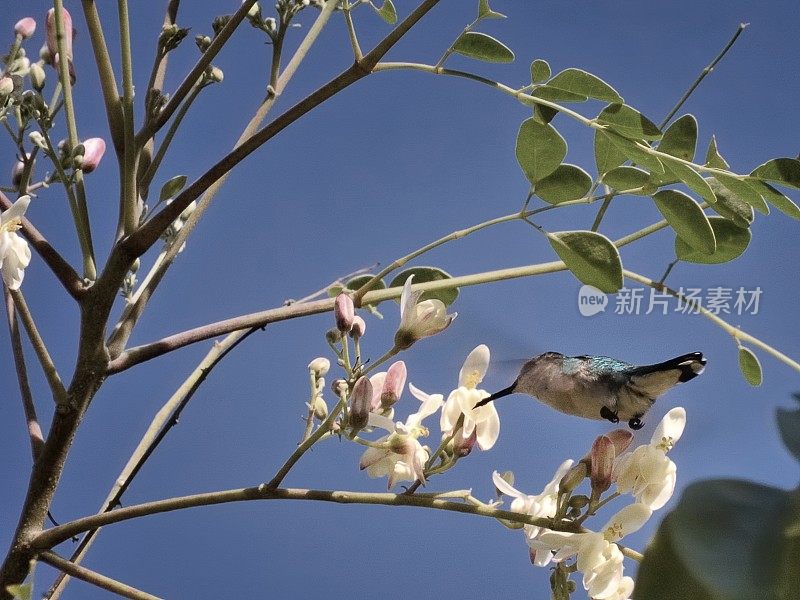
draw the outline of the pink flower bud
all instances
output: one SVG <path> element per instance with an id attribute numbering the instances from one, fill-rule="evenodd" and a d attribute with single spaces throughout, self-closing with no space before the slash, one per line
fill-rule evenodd
<path id="1" fill-rule="evenodd" d="M 454 439 L 454 444 L 453 448 L 454 456 L 461 458 L 465 457 L 470 454 L 477 440 L 477 429 L 474 428 L 470 436 L 466 438 L 463 435 L 463 431 L 457 434 Z"/>
<path id="2" fill-rule="evenodd" d="M 23 40 L 32 37 L 36 29 L 36 22 L 33 18 L 29 17 L 24 18 L 19 20 L 15 25 L 14 30 L 16 35 L 20 36 Z"/>
<path id="3" fill-rule="evenodd" d="M 348 333 L 352 327 L 355 314 L 355 308 L 351 297 L 345 293 L 339 293 L 336 298 L 334 308 L 334 312 L 337 329 L 343 333 Z"/>
<path id="4" fill-rule="evenodd" d="M 614 445 L 615 455 L 618 456 L 625 452 L 632 442 L 634 437 L 633 433 L 627 429 L 617 429 L 605 434 L 612 442 Z"/>
<path id="5" fill-rule="evenodd" d="M 363 376 L 356 381 L 351 394 L 350 403 L 350 410 L 348 414 L 348 425 L 351 427 L 353 434 L 367 426 L 370 412 L 370 404 L 373 392 L 371 383 L 368 377 Z"/>
<path id="6" fill-rule="evenodd" d="M 46 23 L 47 45 L 50 55 L 54 57 L 58 52 L 57 35 L 55 17 L 55 8 L 50 8 L 47 13 Z M 64 7 L 61 11 L 62 31 L 64 38 L 65 53 L 70 60 L 73 58 L 72 50 L 72 41 L 74 32 L 71 15 Z"/>
<path id="7" fill-rule="evenodd" d="M 70 82 L 74 85 L 76 78 L 73 60 L 72 43 L 75 32 L 72 25 L 72 19 L 70 13 L 63 7 L 61 12 L 62 20 L 62 33 L 64 37 L 64 48 L 67 59 Z M 57 35 L 55 17 L 55 10 L 51 8 L 47 13 L 46 25 L 47 39 L 47 48 L 56 70 L 59 70 L 59 63 Z"/>
<path id="8" fill-rule="evenodd" d="M 72 59 L 70 57 L 68 60 L 68 71 L 71 85 L 74 85 L 76 81 L 76 76 Z M 60 58 L 59 54 L 54 54 L 54 67 L 56 71 L 60 73 Z"/>
<path id="9" fill-rule="evenodd" d="M 387 371 L 382 388 L 380 399 L 380 404 L 383 409 L 388 409 L 397 402 L 402 393 L 407 377 L 407 370 L 404 361 L 397 361 L 391 365 Z"/>
<path id="10" fill-rule="evenodd" d="M 363 318 L 356 314 L 353 319 L 352 327 L 350 331 L 350 334 L 353 339 L 360 339 L 364 335 L 366 328 L 366 324 Z"/>
<path id="11" fill-rule="evenodd" d="M 100 162 L 104 154 L 106 148 L 106 144 L 102 138 L 90 138 L 82 142 L 85 150 L 83 156 L 82 169 L 84 173 L 90 173 L 96 169 Z"/>
<path id="12" fill-rule="evenodd" d="M 590 454 L 591 460 L 590 473 L 590 477 L 593 496 L 601 494 L 610 487 L 612 480 L 612 472 L 614 460 L 616 456 L 615 447 L 611 439 L 605 435 L 601 435 L 594 441 Z"/>

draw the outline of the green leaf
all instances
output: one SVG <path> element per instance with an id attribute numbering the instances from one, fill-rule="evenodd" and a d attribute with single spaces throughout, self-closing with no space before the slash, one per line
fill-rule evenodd
<path id="1" fill-rule="evenodd" d="M 594 152 L 598 173 L 601 175 L 606 173 L 622 164 L 628 160 L 627 154 L 622 152 L 611 140 L 607 134 L 601 130 L 596 130 L 594 138 Z"/>
<path id="2" fill-rule="evenodd" d="M 689 484 L 678 505 L 662 522 L 639 568 L 636 584 L 636 597 L 648 600 L 786 600 L 796 596 L 797 583 L 800 579 L 800 536 L 787 535 L 787 526 L 797 521 L 796 493 L 750 482 L 733 480 L 711 480 Z"/>
<path id="3" fill-rule="evenodd" d="M 636 142 L 635 140 L 629 139 L 613 131 L 600 131 L 599 134 L 608 137 L 609 141 L 629 160 L 647 169 L 659 179 L 663 178 L 666 174 L 666 170 L 660 159 L 652 153 L 652 149 L 643 142 Z"/>
<path id="4" fill-rule="evenodd" d="M 775 158 L 761 165 L 751 172 L 752 176 L 762 180 L 771 181 L 794 188 L 800 189 L 800 160 L 792 158 Z"/>
<path id="5" fill-rule="evenodd" d="M 711 188 L 704 178 L 697 173 L 694 169 L 675 159 L 668 159 L 664 157 L 660 157 L 661 162 L 666 169 L 693 191 L 699 194 L 709 205 L 713 205 L 717 199 Z"/>
<path id="6" fill-rule="evenodd" d="M 551 125 L 538 122 L 533 117 L 526 120 L 521 124 L 516 141 L 516 157 L 524 173 L 531 183 L 540 181 L 557 169 L 566 155 L 567 149 L 566 141 Z"/>
<path id="7" fill-rule="evenodd" d="M 401 287 L 409 276 L 414 275 L 414 284 L 450 279 L 452 277 L 448 273 L 436 267 L 419 266 L 410 268 L 401 272 L 390 282 L 389 287 Z M 420 301 L 431 299 L 439 299 L 447 306 L 451 305 L 457 298 L 459 294 L 458 288 L 452 288 L 426 292 L 420 296 Z"/>
<path id="8" fill-rule="evenodd" d="M 543 200 L 551 204 L 556 204 L 581 198 L 587 194 L 592 185 L 592 178 L 587 172 L 577 166 L 569 164 L 561 164 L 549 175 L 535 184 L 535 194 Z"/>
<path id="9" fill-rule="evenodd" d="M 756 355 L 749 349 L 740 345 L 738 353 L 738 361 L 740 370 L 745 380 L 752 386 L 756 387 L 761 385 L 763 380 L 762 368 Z"/>
<path id="10" fill-rule="evenodd" d="M 650 173 L 636 167 L 628 166 L 619 166 L 609 171 L 602 176 L 602 182 L 617 191 L 622 191 L 638 189 L 650 183 L 651 179 Z"/>
<path id="11" fill-rule="evenodd" d="M 707 182 L 715 194 L 717 202 L 710 207 L 724 217 L 728 219 L 739 227 L 747 229 L 752 223 L 754 219 L 754 212 L 752 207 L 719 183 L 715 178 L 707 178 Z"/>
<path id="12" fill-rule="evenodd" d="M 725 187 L 734 194 L 763 214 L 769 214 L 769 207 L 756 189 L 750 186 L 747 182 L 740 178 L 727 172 L 715 170 L 712 175 Z"/>
<path id="13" fill-rule="evenodd" d="M 506 18 L 506 15 L 495 11 L 491 9 L 489 5 L 488 0 L 479 0 L 478 19 L 501 19 Z"/>
<path id="14" fill-rule="evenodd" d="M 661 141 L 658 146 L 659 151 L 687 161 L 692 162 L 696 151 L 696 147 L 698 131 L 697 121 L 693 115 L 687 114 L 674 121 L 664 133 Z"/>
<path id="15" fill-rule="evenodd" d="M 397 22 L 397 13 L 394 5 L 392 0 L 385 0 L 383 5 L 379 9 L 373 5 L 372 5 L 375 10 L 380 17 L 387 23 L 393 25 Z"/>
<path id="16" fill-rule="evenodd" d="M 800 220 L 800 209 L 793 201 L 769 184 L 754 178 L 746 178 L 747 183 L 762 195 L 762 197 L 776 208 L 785 214 L 795 219 Z"/>
<path id="17" fill-rule="evenodd" d="M 508 63 L 514 61 L 514 53 L 506 46 L 501 42 L 489 35 L 478 32 L 469 31 L 462 34 L 456 41 L 453 46 L 453 51 L 468 57 L 487 62 L 496 63 Z"/>
<path id="18" fill-rule="evenodd" d="M 600 123 L 608 126 L 609 128 L 623 136 L 634 139 L 657 140 L 662 137 L 662 133 L 656 125 L 641 113 L 628 105 L 622 104 L 611 104 L 603 109 L 596 119 Z"/>
<path id="19" fill-rule="evenodd" d="M 531 74 L 531 83 L 538 83 L 543 82 L 550 78 L 551 74 L 551 69 L 547 61 L 541 59 L 537 59 L 532 62 L 530 70 Z"/>
<path id="20" fill-rule="evenodd" d="M 562 102 L 577 103 L 584 102 L 588 100 L 587 96 L 549 86 L 548 84 L 537 85 L 530 93 L 530 97 L 539 98 L 553 102 Z"/>
<path id="21" fill-rule="evenodd" d="M 554 88 L 592 98 L 614 104 L 618 104 L 622 105 L 624 101 L 614 88 L 601 79 L 592 74 L 580 69 L 572 68 L 567 68 L 556 75 L 546 84 L 550 88 Z"/>
<path id="22" fill-rule="evenodd" d="M 715 136 L 712 135 L 706 154 L 706 161 L 705 166 L 725 170 L 729 170 L 730 168 L 728 163 L 718 152 Z"/>
<path id="23" fill-rule="evenodd" d="M 159 198 L 161 202 L 165 201 L 174 197 L 182 190 L 187 180 L 187 176 L 183 175 L 178 175 L 165 182 L 161 188 Z"/>
<path id="24" fill-rule="evenodd" d="M 622 265 L 618 250 L 609 239 L 599 233 L 588 231 L 563 231 L 565 232 L 546 233 L 553 249 L 564 262 L 569 270 L 584 284 L 591 285 L 607 293 L 614 293 L 623 286 Z"/>
<path id="25" fill-rule="evenodd" d="M 731 261 L 739 256 L 746 250 L 751 238 L 751 233 L 749 229 L 742 229 L 724 217 L 709 217 L 708 219 L 714 232 L 716 243 L 716 251 L 712 254 L 707 254 L 693 249 L 680 238 L 676 237 L 675 246 L 676 256 L 681 260 L 689 262 L 704 264 L 719 264 Z"/>
<path id="26" fill-rule="evenodd" d="M 780 433 L 783 441 L 787 448 L 798 461 L 800 461 L 800 409 L 790 410 L 782 408 L 777 408 L 777 419 Z M 800 402 L 800 394 L 795 394 L 794 398 Z"/>
<path id="27" fill-rule="evenodd" d="M 14 600 L 31 600 L 32 598 L 33 587 L 31 583 L 24 584 L 13 584 L 6 586 L 7 592 L 11 594 Z"/>
<path id="28" fill-rule="evenodd" d="M 713 254 L 716 249 L 716 241 L 714 233 L 708 218 L 698 204 L 690 196 L 675 190 L 662 190 L 653 195 L 653 199 L 657 207 L 669 224 L 683 241 L 693 248 L 707 254 Z"/>

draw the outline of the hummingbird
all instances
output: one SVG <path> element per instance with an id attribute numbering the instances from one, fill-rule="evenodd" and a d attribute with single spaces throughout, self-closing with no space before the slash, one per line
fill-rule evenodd
<path id="1" fill-rule="evenodd" d="M 547 352 L 526 361 L 513 384 L 481 400 L 476 407 L 484 405 L 497 399 L 515 393 L 527 394 L 564 413 L 591 419 L 604 419 L 614 423 L 626 420 L 631 429 L 638 430 L 644 426 L 642 419 L 657 398 L 677 384 L 691 380 L 702 373 L 707 362 L 700 351 L 679 356 L 660 363 L 639 366 L 605 356 L 579 356 L 571 357 L 555 352 Z"/>

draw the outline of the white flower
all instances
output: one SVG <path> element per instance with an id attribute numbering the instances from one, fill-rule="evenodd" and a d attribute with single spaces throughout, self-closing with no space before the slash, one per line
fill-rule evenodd
<path id="1" fill-rule="evenodd" d="M 618 599 L 631 583 L 623 577 L 623 554 L 615 542 L 642 527 L 652 514 L 652 510 L 640 503 L 634 503 L 623 508 L 611 518 L 601 531 L 584 533 L 548 532 L 540 534 L 537 543 L 557 552 L 552 560 L 561 560 L 577 554 L 577 569 L 583 573 L 583 584 L 590 597 L 596 600 Z"/>
<path id="2" fill-rule="evenodd" d="M 659 424 L 654 433 L 649 444 L 640 446 L 633 451 L 622 454 L 615 462 L 614 470 L 619 493 L 632 493 L 636 500 L 654 510 L 663 507 L 673 494 L 676 483 L 676 464 L 665 455 L 680 438 L 686 423 L 686 413 L 682 407 L 677 407 L 668 412 Z"/>
<path id="3" fill-rule="evenodd" d="M 489 364 L 490 352 L 486 345 L 478 345 L 467 357 L 460 371 L 458 383 L 459 387 L 451 392 L 443 409 L 440 424 L 442 430 L 446 437 L 452 434 L 459 418 L 463 413 L 464 419 L 461 433 L 462 439 L 468 439 L 475 431 L 478 445 L 483 450 L 489 450 L 498 439 L 500 427 L 499 414 L 492 403 L 476 408 L 475 404 L 490 395 L 486 390 L 476 389 L 483 379 Z"/>
<path id="4" fill-rule="evenodd" d="M 428 435 L 428 430 L 422 424 L 423 419 L 439 410 L 443 403 L 442 394 L 429 395 L 409 384 L 409 388 L 413 395 L 422 401 L 420 409 L 408 417 L 404 423 L 400 422 L 394 423 L 388 418 L 373 412 L 369 414 L 369 426 L 381 428 L 389 433 L 376 441 L 374 446 L 367 449 L 363 454 L 360 461 L 360 469 L 366 469 L 369 476 L 373 478 L 388 476 L 388 488 L 391 489 L 398 481 L 419 481 L 425 484 L 424 466 L 429 458 L 429 451 L 421 445 L 417 438 Z"/>
<path id="5" fill-rule="evenodd" d="M 447 314 L 446 307 L 442 301 L 437 299 L 430 299 L 417 303 L 422 292 L 411 292 L 413 274 L 406 279 L 404 284 L 400 302 L 401 318 L 400 324 L 395 335 L 395 346 L 400 349 L 407 349 L 417 340 L 434 335 L 447 328 L 457 315 L 457 313 Z"/>
<path id="6" fill-rule="evenodd" d="M 30 202 L 30 196 L 24 194 L 9 209 L 0 214 L 0 268 L 5 285 L 11 290 L 18 290 L 24 277 L 24 270 L 31 261 L 31 252 L 26 240 L 17 234 L 17 230 L 21 227 L 21 220 Z"/>
<path id="7" fill-rule="evenodd" d="M 529 515 L 533 517 L 552 518 L 556 515 L 559 483 L 574 462 L 570 459 L 563 462 L 559 467 L 551 481 L 546 485 L 541 493 L 537 495 L 528 495 L 519 491 L 506 481 L 498 472 L 494 471 L 492 476 L 495 487 L 503 494 L 513 498 L 510 508 L 511 511 Z M 534 543 L 538 536 L 543 532 L 549 530 L 533 525 L 526 524 L 523 529 L 528 544 L 530 548 L 532 562 L 538 566 L 545 566 L 552 560 L 552 554 L 549 547 L 541 547 Z"/>

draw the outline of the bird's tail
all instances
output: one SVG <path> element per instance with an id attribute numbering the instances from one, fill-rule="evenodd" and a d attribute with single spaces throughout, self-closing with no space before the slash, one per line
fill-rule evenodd
<path id="1" fill-rule="evenodd" d="M 516 385 L 516 382 L 510 386 L 495 393 L 483 399 L 476 403 L 475 408 L 485 405 L 497 399 L 514 393 Z"/>
<path id="2" fill-rule="evenodd" d="M 685 382 L 694 378 L 702 373 L 707 362 L 700 351 L 687 354 L 676 357 L 660 363 L 638 367 L 632 372 L 632 375 L 647 375 L 652 373 L 670 371 L 677 371 L 678 382 Z"/>

